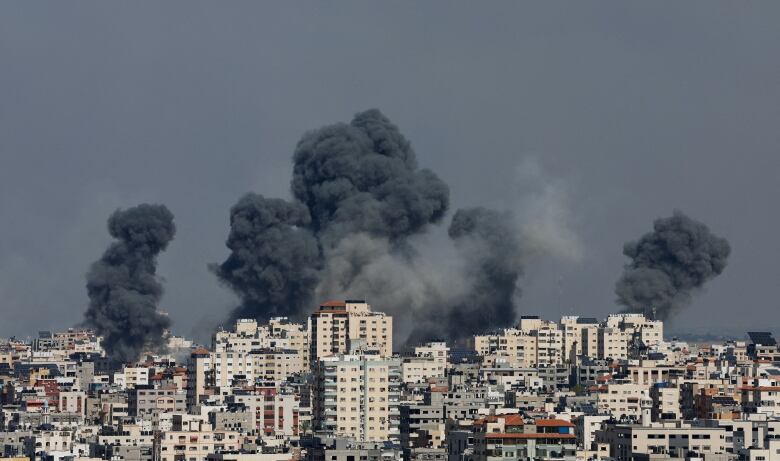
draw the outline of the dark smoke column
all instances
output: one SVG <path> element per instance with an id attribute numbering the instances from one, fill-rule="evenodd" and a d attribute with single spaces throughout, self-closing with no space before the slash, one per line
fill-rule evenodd
<path id="1" fill-rule="evenodd" d="M 156 257 L 173 239 L 175 232 L 172 213 L 163 205 L 143 204 L 126 210 L 118 210 L 111 215 L 108 221 L 109 234 L 118 240 L 111 244 L 100 259 L 92 264 L 87 274 L 87 287 L 90 303 L 85 315 L 85 323 L 103 337 L 103 346 L 110 358 L 122 362 L 136 361 L 145 347 L 159 347 L 163 345 L 163 334 L 170 324 L 169 319 L 156 310 L 164 289 L 156 276 Z"/>
<path id="2" fill-rule="evenodd" d="M 220 280 L 232 289 L 241 297 L 242 303 L 232 314 L 232 319 L 245 318 L 267 319 L 274 316 L 287 316 L 295 318 L 311 307 L 311 295 L 317 280 L 317 273 L 320 263 L 320 256 L 317 241 L 306 227 L 310 222 L 308 210 L 300 203 L 268 198 L 255 194 L 246 194 L 231 210 L 231 230 L 226 244 L 232 253 L 224 263 L 210 266 Z"/>
<path id="3" fill-rule="evenodd" d="M 706 225 L 690 218 L 677 210 L 672 217 L 657 219 L 654 223 L 654 230 L 641 237 L 638 241 L 625 243 L 623 253 L 631 259 L 615 288 L 619 303 L 626 306 L 628 312 L 639 312 L 652 315 L 661 320 L 667 319 L 678 310 L 689 304 L 692 292 L 702 287 L 704 283 L 719 275 L 725 268 L 730 251 L 730 246 L 726 240 L 711 233 Z"/>
<path id="4" fill-rule="evenodd" d="M 311 226 L 324 248 L 334 247 L 346 235 L 363 232 L 373 237 L 385 237 L 397 244 L 413 234 L 422 232 L 429 224 L 441 221 L 449 205 L 449 187 L 430 170 L 418 168 L 415 154 L 409 143 L 394 124 L 376 109 L 358 113 L 349 124 L 342 123 L 328 126 L 304 135 L 295 150 L 292 186 L 293 195 L 307 206 L 312 217 Z"/>

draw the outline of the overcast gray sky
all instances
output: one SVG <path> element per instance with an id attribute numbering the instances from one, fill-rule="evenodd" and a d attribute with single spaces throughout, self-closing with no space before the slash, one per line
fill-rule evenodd
<path id="1" fill-rule="evenodd" d="M 175 213 L 178 235 L 160 261 L 159 272 L 167 280 L 163 308 L 171 313 L 176 333 L 200 334 L 236 302 L 205 266 L 225 259 L 229 209 L 245 191 L 288 198 L 292 148 L 305 130 L 348 119 L 357 111 L 377 106 L 396 123 L 412 142 L 421 164 L 432 169 L 451 186 L 453 207 L 476 205 L 511 208 L 552 183 L 566 206 L 559 217 L 582 247 L 580 262 L 559 261 L 528 268 L 520 311 L 555 318 L 564 312 L 602 317 L 615 309 L 613 288 L 625 262 L 621 244 L 651 229 L 652 220 L 677 208 L 702 221 L 733 244 L 729 267 L 676 320 L 677 330 L 737 330 L 780 325 L 776 288 L 778 284 L 780 169 L 780 2 L 338 2 L 3 2 L 0 11 L 0 335 L 28 336 L 40 329 L 64 328 L 80 321 L 87 302 L 84 273 L 110 241 L 104 222 L 112 210 L 146 201 L 164 203 Z M 543 174 L 529 178 L 527 165 L 537 165 Z"/>

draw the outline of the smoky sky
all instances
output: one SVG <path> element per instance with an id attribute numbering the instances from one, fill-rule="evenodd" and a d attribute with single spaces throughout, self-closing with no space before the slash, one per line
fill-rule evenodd
<path id="1" fill-rule="evenodd" d="M 340 2 L 335 4 L 235 3 L 228 8 L 205 2 L 108 4 L 94 1 L 72 4 L 22 2 L 0 5 L 0 284 L 1 336 L 27 336 L 43 329 L 70 327 L 89 302 L 82 286 L 86 268 L 112 242 L 104 223 L 113 210 L 143 202 L 164 203 L 176 217 L 177 241 L 159 257 L 157 273 L 166 280 L 160 307 L 169 312 L 176 332 L 190 335 L 214 325 L 237 300 L 206 268 L 207 263 L 225 260 L 231 207 L 248 192 L 289 200 L 295 144 L 307 130 L 345 119 L 366 108 L 377 107 L 399 125 L 418 153 L 419 167 L 433 170 L 450 188 L 450 210 L 478 206 L 509 210 L 527 194 L 517 167 L 530 157 L 567 190 L 571 228 L 586 248 L 578 264 L 547 262 L 525 272 L 518 314 L 602 316 L 618 309 L 614 302 L 614 279 L 623 269 L 622 243 L 645 233 L 651 220 L 679 208 L 728 238 L 732 250 L 727 268 L 675 320 L 710 330 L 780 326 L 772 290 L 777 240 L 780 157 L 780 62 L 775 60 L 780 4 L 739 5 L 723 2 L 660 3 L 586 2 L 577 4 L 432 2 L 427 4 Z"/>

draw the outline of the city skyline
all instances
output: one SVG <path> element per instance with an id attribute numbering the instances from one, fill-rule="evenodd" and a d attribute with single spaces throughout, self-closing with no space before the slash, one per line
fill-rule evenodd
<path id="1" fill-rule="evenodd" d="M 169 31 L 164 20 L 182 12 L 164 6 L 154 18 L 128 5 L 120 16 L 105 7 L 4 6 L 0 55 L 8 65 L 0 80 L 5 102 L 0 109 L 0 152 L 5 166 L 0 173 L 0 210 L 6 221 L 0 229 L 0 295 L 5 316 L 0 336 L 34 335 L 37 330 L 72 326 L 88 306 L 84 274 L 110 242 L 104 223 L 112 211 L 145 202 L 164 203 L 174 212 L 179 234 L 158 262 L 166 290 L 159 306 L 170 314 L 176 333 L 188 335 L 211 330 L 237 303 L 205 267 L 227 257 L 228 209 L 247 191 L 289 199 L 290 157 L 302 133 L 374 106 L 384 111 L 413 143 L 421 166 L 431 169 L 450 185 L 452 209 L 483 204 L 501 210 L 518 208 L 535 218 L 551 202 L 577 257 L 546 261 L 525 270 L 517 312 L 553 316 L 574 312 L 601 317 L 618 309 L 612 289 L 627 260 L 621 254 L 623 243 L 643 235 L 654 219 L 680 209 L 702 221 L 733 244 L 732 260 L 723 274 L 694 296 L 692 305 L 677 318 L 681 330 L 692 324 L 704 331 L 745 330 L 778 323 L 772 290 L 777 218 L 771 201 L 777 194 L 777 88 L 772 54 L 774 5 L 765 5 L 766 12 L 714 3 L 703 9 L 688 5 L 674 18 L 649 5 L 573 7 L 578 15 L 552 5 L 500 6 L 502 13 L 478 18 L 462 3 L 444 11 L 425 5 L 414 13 L 388 4 L 375 8 L 353 5 L 349 20 L 331 10 L 273 6 L 254 16 L 201 5 L 184 13 L 193 21 Z M 438 228 L 418 245 L 435 247 L 445 231 Z M 307 24 L 292 34 L 283 26 L 296 22 Z"/>

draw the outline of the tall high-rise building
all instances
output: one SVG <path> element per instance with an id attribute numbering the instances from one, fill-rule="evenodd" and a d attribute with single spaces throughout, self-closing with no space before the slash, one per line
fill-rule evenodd
<path id="1" fill-rule="evenodd" d="M 398 406 L 400 391 L 401 368 L 399 359 L 388 359 L 370 355 L 340 355 L 322 358 L 318 363 L 316 369 L 316 383 L 314 391 L 313 410 L 314 425 L 318 430 L 335 435 L 354 438 L 361 441 L 379 441 L 398 437 L 400 416 Z"/>
<path id="2" fill-rule="evenodd" d="M 340 354 L 348 354 L 354 351 L 357 346 L 364 348 L 376 349 L 381 357 L 388 357 L 392 355 L 392 317 L 380 312 L 373 312 L 365 301 L 359 300 L 347 300 L 345 301 L 329 301 L 321 305 L 310 317 L 310 364 L 315 365 L 318 359 Z"/>

